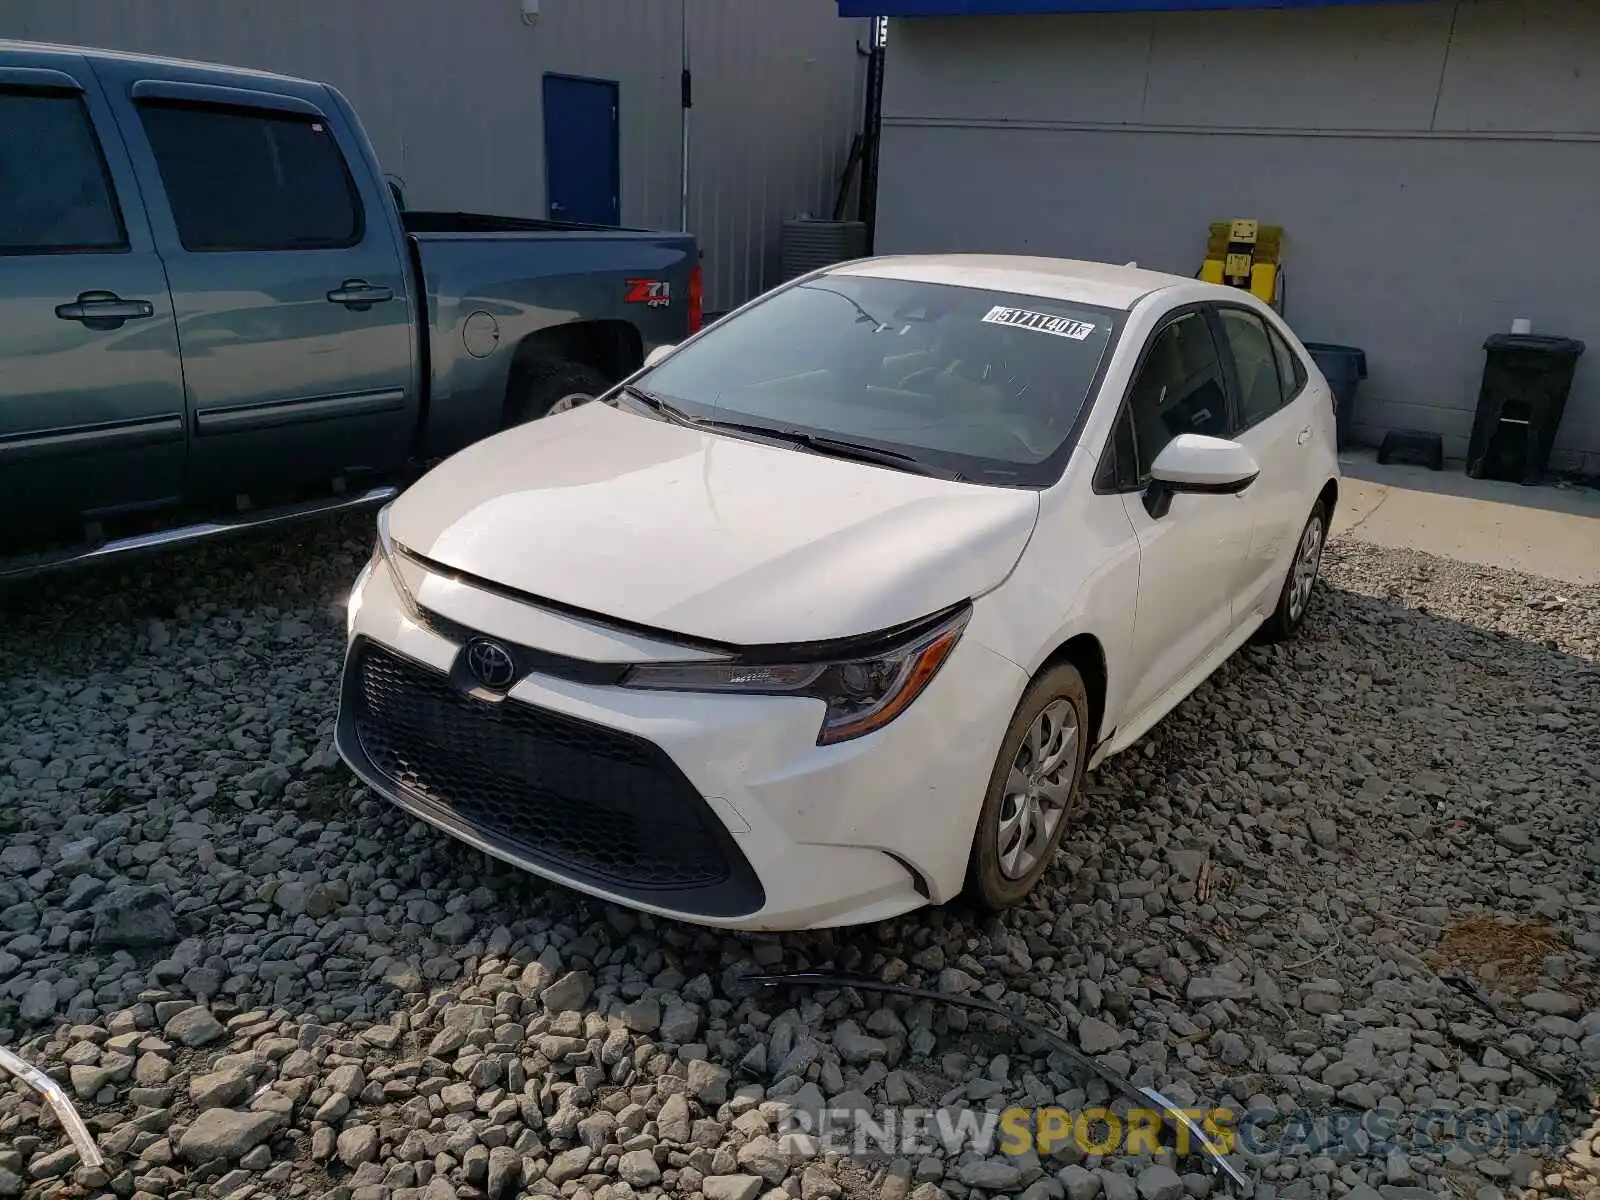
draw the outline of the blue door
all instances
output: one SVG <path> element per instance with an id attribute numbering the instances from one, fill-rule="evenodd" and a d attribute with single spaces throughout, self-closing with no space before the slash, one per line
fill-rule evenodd
<path id="1" fill-rule="evenodd" d="M 548 207 L 550 219 L 600 225 L 620 225 L 620 190 L 618 90 L 617 82 L 549 74 L 543 78 L 544 132 Z"/>

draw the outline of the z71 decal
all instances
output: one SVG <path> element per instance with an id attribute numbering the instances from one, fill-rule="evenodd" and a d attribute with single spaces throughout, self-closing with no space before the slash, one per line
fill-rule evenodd
<path id="1" fill-rule="evenodd" d="M 983 322 L 1019 328 L 1023 328 L 1080 341 L 1086 340 L 1095 330 L 1095 325 L 1074 319 L 1005 306 L 995 306 L 982 318 Z"/>
<path id="2" fill-rule="evenodd" d="M 665 308 L 671 305 L 671 286 L 669 281 L 642 279 L 627 280 L 628 289 L 624 302 L 631 304 L 642 304 L 651 308 Z"/>

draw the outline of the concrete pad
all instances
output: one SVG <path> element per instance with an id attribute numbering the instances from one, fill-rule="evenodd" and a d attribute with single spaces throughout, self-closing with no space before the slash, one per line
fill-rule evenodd
<path id="1" fill-rule="evenodd" d="M 1528 486 L 1466 477 L 1460 463 L 1448 463 L 1441 473 L 1410 465 L 1378 465 L 1372 452 L 1348 451 L 1341 455 L 1342 484 L 1333 533 L 1387 548 L 1409 548 L 1464 562 L 1513 570 L 1581 586 L 1600 586 L 1600 489 L 1582 487 Z"/>

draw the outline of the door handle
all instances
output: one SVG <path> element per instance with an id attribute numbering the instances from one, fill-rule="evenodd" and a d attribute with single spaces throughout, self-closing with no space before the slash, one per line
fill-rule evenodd
<path id="1" fill-rule="evenodd" d="M 1306 444 L 1310 440 L 1313 431 L 1311 427 L 1307 426 L 1301 430 L 1298 436 L 1297 444 L 1302 445 Z"/>
<path id="2" fill-rule="evenodd" d="M 150 301 L 123 299 L 113 291 L 96 291 L 82 292 L 74 302 L 57 305 L 54 310 L 59 319 L 80 321 L 90 328 L 101 329 L 116 329 L 128 320 L 152 317 L 156 310 Z"/>
<path id="3" fill-rule="evenodd" d="M 394 295 L 393 288 L 370 285 L 364 280 L 352 279 L 346 281 L 338 288 L 328 292 L 326 296 L 328 301 L 357 310 L 363 310 L 375 304 L 392 300 Z"/>

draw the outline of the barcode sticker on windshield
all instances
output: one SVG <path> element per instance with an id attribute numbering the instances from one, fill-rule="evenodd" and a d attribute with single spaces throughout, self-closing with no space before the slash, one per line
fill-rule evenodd
<path id="1" fill-rule="evenodd" d="M 982 318 L 982 322 L 1029 329 L 1075 340 L 1083 341 L 1096 330 L 1094 325 L 1074 319 L 1005 306 L 995 306 Z"/>

